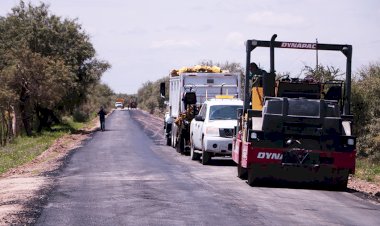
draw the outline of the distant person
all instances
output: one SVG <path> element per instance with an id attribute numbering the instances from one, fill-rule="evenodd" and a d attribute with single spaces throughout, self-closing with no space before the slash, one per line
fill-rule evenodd
<path id="1" fill-rule="evenodd" d="M 99 116 L 100 121 L 100 125 L 101 131 L 105 131 L 105 117 L 106 113 L 103 107 L 100 107 L 100 109 L 98 113 L 97 113 Z"/>

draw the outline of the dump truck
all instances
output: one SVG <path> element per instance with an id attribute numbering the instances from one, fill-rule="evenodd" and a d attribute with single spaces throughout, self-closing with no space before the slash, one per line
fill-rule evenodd
<path id="1" fill-rule="evenodd" d="M 202 66 L 198 65 L 193 67 L 185 67 L 178 70 L 174 70 L 170 73 L 169 86 L 169 99 L 167 103 L 168 110 L 165 115 L 164 122 L 164 127 L 167 145 L 174 147 L 180 153 L 186 153 L 190 151 L 190 121 L 198 114 L 199 108 L 203 102 L 210 98 L 215 98 L 216 95 L 225 94 L 231 95 L 236 98 L 240 98 L 241 89 L 240 78 L 240 74 L 221 70 L 221 69 L 215 66 Z M 165 83 L 160 83 L 160 93 L 163 98 L 165 95 Z"/>
<path id="2" fill-rule="evenodd" d="M 321 184 L 338 189 L 346 189 L 349 175 L 355 173 L 356 138 L 352 133 L 353 117 L 350 111 L 352 46 L 348 45 L 275 41 L 277 35 L 273 35 L 270 41 L 258 40 L 246 40 L 246 71 L 244 85 L 244 108 L 238 111 L 238 124 L 235 129 L 232 155 L 233 161 L 237 163 L 237 177 L 248 180 L 248 184 L 252 186 L 266 180 L 313 184 Z M 301 79 L 276 79 L 274 59 L 276 48 L 322 51 L 337 51 L 343 53 L 346 59 L 346 75 L 344 81 L 317 81 L 309 78 Z M 253 78 L 252 87 L 248 78 L 252 51 L 259 47 L 269 48 L 270 62 L 270 69 L 268 73 L 263 72 L 259 75 Z"/>

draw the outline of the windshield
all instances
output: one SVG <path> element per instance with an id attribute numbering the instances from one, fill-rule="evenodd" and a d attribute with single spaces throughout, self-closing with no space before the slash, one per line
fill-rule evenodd
<path id="1" fill-rule="evenodd" d="M 237 109 L 242 108 L 242 106 L 238 105 L 215 105 L 210 107 L 209 118 L 209 120 L 236 120 L 237 118 Z"/>

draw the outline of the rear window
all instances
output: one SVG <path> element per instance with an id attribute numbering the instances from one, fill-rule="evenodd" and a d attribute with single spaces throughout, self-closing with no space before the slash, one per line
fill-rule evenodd
<path id="1" fill-rule="evenodd" d="M 209 120 L 233 120 L 237 119 L 237 109 L 242 108 L 242 106 L 240 105 L 215 105 L 210 107 L 209 118 Z"/>
<path id="2" fill-rule="evenodd" d="M 320 108 L 320 104 L 319 101 L 314 100 L 298 99 L 288 99 L 288 115 L 299 116 L 319 117 Z"/>

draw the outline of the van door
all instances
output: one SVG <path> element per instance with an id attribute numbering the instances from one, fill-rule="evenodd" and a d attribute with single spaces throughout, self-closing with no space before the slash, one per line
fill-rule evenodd
<path id="1" fill-rule="evenodd" d="M 195 124 L 194 122 L 193 139 L 194 145 L 196 149 L 201 149 L 202 145 L 201 143 L 202 141 L 202 130 L 204 122 L 205 121 L 200 121 L 194 120 Z M 203 120 L 205 120 L 207 108 L 207 104 L 203 104 L 199 112 L 198 117 L 200 116 Z"/>

